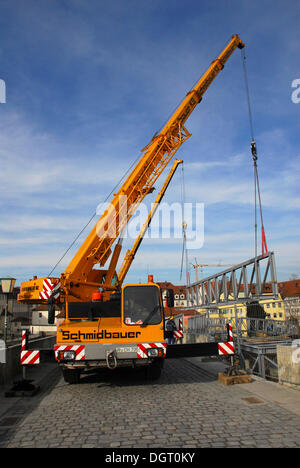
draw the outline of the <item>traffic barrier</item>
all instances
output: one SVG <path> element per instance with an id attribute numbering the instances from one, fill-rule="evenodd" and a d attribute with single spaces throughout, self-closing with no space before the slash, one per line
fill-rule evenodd
<path id="1" fill-rule="evenodd" d="M 233 341 L 233 335 L 232 326 L 231 322 L 228 322 L 227 325 L 228 341 Z"/>
<path id="2" fill-rule="evenodd" d="M 174 331 L 174 335 L 175 339 L 179 339 L 183 338 L 183 319 L 181 318 L 179 318 L 179 326 L 178 330 Z"/>
<path id="3" fill-rule="evenodd" d="M 27 349 L 28 345 L 28 330 L 23 330 L 22 332 L 21 353 L 20 360 L 21 358 L 21 365 L 29 365 L 40 364 L 40 351 L 38 350 L 29 350 Z"/>
<path id="4" fill-rule="evenodd" d="M 37 340 L 41 347 L 39 349 L 29 350 L 28 348 L 29 330 L 23 330 L 22 333 L 21 347 L 20 356 L 20 362 L 21 366 L 32 365 L 36 365 L 42 362 L 53 362 L 55 359 L 54 351 L 53 348 L 45 348 L 40 340 Z M 55 337 L 49 337 L 47 338 L 43 338 L 42 341 L 48 342 L 49 340 L 52 341 Z"/>
<path id="5" fill-rule="evenodd" d="M 218 354 L 221 355 L 231 355 L 235 354 L 234 346 L 232 340 L 231 342 L 219 343 L 218 344 Z"/>

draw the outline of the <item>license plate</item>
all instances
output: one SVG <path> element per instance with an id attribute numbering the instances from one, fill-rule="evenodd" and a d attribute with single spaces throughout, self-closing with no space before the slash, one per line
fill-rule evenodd
<path id="1" fill-rule="evenodd" d="M 138 351 L 138 347 L 136 346 L 126 346 L 122 347 L 117 347 L 116 350 L 117 353 L 137 353 Z"/>

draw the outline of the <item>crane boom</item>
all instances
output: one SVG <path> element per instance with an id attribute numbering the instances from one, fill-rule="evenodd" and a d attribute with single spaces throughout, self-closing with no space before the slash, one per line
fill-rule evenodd
<path id="1" fill-rule="evenodd" d="M 138 236 L 135 241 L 132 248 L 126 252 L 123 262 L 120 269 L 118 273 L 118 277 L 119 285 L 122 285 L 126 275 L 133 261 L 137 251 L 142 241 L 146 231 L 149 226 L 156 211 L 174 175 L 179 164 L 182 164 L 182 160 L 175 159 L 174 163 L 160 191 L 157 196 L 153 205 L 140 231 Z"/>
<path id="2" fill-rule="evenodd" d="M 91 272 L 95 264 L 103 266 L 111 253 L 110 249 L 121 231 L 130 219 L 133 213 L 144 198 L 153 188 L 155 182 L 179 148 L 191 135 L 185 127 L 184 124 L 196 106 L 201 100 L 204 93 L 218 74 L 224 67 L 225 63 L 237 47 L 242 49 L 244 45 L 236 34 L 219 56 L 211 65 L 191 91 L 187 95 L 158 135 L 154 136 L 148 145 L 142 149 L 143 153 L 138 163 L 119 190 L 114 196 L 108 208 L 103 214 L 77 252 L 61 277 L 62 286 L 68 288 L 70 294 L 72 288 L 71 283 L 75 283 L 82 285 L 95 281 L 95 274 Z"/>
<path id="3" fill-rule="evenodd" d="M 146 195 L 152 192 L 156 181 L 180 147 L 191 135 L 184 124 L 202 98 L 205 92 L 218 74 L 223 69 L 226 62 L 237 47 L 243 49 L 244 44 L 237 35 L 234 35 L 228 44 L 215 61 L 214 60 L 198 82 L 187 94 L 177 109 L 158 134 L 154 136 L 146 147 L 142 149 L 142 154 L 138 162 L 113 198 L 109 205 L 89 234 L 65 270 L 60 276 L 60 280 L 56 278 L 50 278 L 53 288 L 60 286 L 62 295 L 68 296 L 70 300 L 82 302 L 90 300 L 93 291 L 103 283 L 103 270 L 93 269 L 94 265 L 99 264 L 102 268 L 112 253 L 111 247 L 118 238 L 122 230 L 129 221 L 135 211 Z M 38 296 L 38 292 L 44 279 L 38 279 L 35 283 L 27 282 L 19 296 L 20 301 L 31 301 Z"/>

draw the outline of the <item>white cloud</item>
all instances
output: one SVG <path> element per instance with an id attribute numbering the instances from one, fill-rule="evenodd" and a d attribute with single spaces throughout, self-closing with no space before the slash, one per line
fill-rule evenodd
<path id="1" fill-rule="evenodd" d="M 40 252 L 36 253 L 33 252 L 25 254 L 12 255 L 5 257 L 1 257 L 1 268 L 9 268 L 16 271 L 20 268 L 26 268 L 27 271 L 36 271 L 42 267 L 46 267 L 49 271 L 53 265 L 53 253 L 48 253 L 44 254 Z M 67 260 L 64 259 L 60 265 L 56 273 L 60 273 L 68 265 Z"/>
<path id="2" fill-rule="evenodd" d="M 61 231 L 71 232 L 75 230 L 80 230 L 86 223 L 88 220 L 80 216 L 76 217 L 66 217 L 61 214 L 57 215 L 43 215 L 43 213 L 39 213 L 17 216 L 12 213 L 2 216 L 1 221 L 1 230 L 4 232 L 10 231 L 16 234 L 26 233 L 27 237 L 30 231 L 33 235 L 42 231 L 56 231 L 58 236 Z"/>

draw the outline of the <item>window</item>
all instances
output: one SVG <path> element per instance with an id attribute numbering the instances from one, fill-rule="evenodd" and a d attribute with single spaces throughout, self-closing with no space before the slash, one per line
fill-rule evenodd
<path id="1" fill-rule="evenodd" d="M 274 313 L 273 315 L 274 319 L 277 318 L 277 313 Z"/>
<path id="2" fill-rule="evenodd" d="M 266 304 L 267 308 L 270 308 L 270 303 L 268 303 Z"/>
<path id="3" fill-rule="evenodd" d="M 273 302 L 272 305 L 273 309 L 274 308 L 276 307 L 276 303 Z"/>
<path id="4" fill-rule="evenodd" d="M 128 325 L 150 325 L 159 324 L 162 320 L 159 296 L 159 289 L 155 286 L 126 286 L 123 291 L 124 322 Z"/>
<path id="5" fill-rule="evenodd" d="M 279 309 L 280 308 L 282 307 L 282 303 L 280 301 L 278 304 Z"/>

